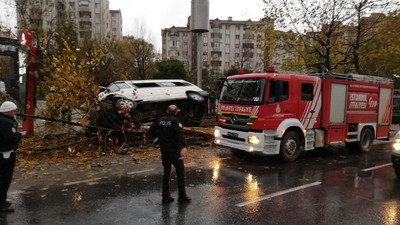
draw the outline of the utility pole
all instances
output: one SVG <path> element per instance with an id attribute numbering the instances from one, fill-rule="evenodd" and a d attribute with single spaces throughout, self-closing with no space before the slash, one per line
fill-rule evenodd
<path id="1" fill-rule="evenodd" d="M 203 44 L 202 33 L 209 32 L 209 0 L 192 0 L 191 5 L 191 10 L 190 29 L 196 37 L 197 41 L 197 86 L 202 88 L 202 67 Z"/>

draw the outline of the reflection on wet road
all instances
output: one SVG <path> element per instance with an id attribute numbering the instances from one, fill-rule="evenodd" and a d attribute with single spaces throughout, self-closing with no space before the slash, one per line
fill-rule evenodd
<path id="1" fill-rule="evenodd" d="M 390 149 L 380 148 L 367 155 L 348 154 L 342 150 L 320 150 L 308 153 L 295 163 L 284 163 L 275 157 L 251 156 L 241 161 L 225 155 L 204 165 L 187 168 L 187 191 L 194 201 L 189 204 L 178 204 L 176 201 L 167 205 L 161 205 L 161 171 L 153 170 L 112 179 L 102 179 L 90 181 L 79 181 L 47 188 L 33 188 L 25 192 L 12 192 L 11 199 L 16 203 L 16 213 L 7 215 L 0 215 L 0 224 L 156 224 L 390 224 L 399 224 L 400 190 L 400 181 L 396 179 L 390 163 Z M 177 190 L 176 181 L 171 181 L 172 190 Z M 172 195 L 178 197 L 176 191 Z"/>

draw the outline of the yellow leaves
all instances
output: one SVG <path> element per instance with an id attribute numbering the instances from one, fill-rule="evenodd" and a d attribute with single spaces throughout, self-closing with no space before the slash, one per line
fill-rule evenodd
<path id="1" fill-rule="evenodd" d="M 75 153 L 75 149 L 70 147 L 68 147 L 68 152 L 71 152 L 69 153 L 74 154 Z"/>
<path id="2" fill-rule="evenodd" d="M 78 203 L 78 202 L 82 201 L 83 197 L 82 196 L 82 192 L 79 191 L 79 192 L 74 193 L 73 198 L 72 199 L 74 203 Z"/>

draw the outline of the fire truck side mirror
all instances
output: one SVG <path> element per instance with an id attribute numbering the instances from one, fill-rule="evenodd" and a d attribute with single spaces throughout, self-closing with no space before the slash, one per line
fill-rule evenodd
<path id="1" fill-rule="evenodd" d="M 220 78 L 213 83 L 217 86 L 220 91 L 221 91 L 223 87 L 227 80 L 225 77 L 221 77 L 223 78 Z"/>

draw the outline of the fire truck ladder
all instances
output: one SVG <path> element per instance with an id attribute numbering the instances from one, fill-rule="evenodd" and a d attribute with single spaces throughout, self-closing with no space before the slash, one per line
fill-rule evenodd
<path id="1" fill-rule="evenodd" d="M 317 76 L 323 78 L 331 78 L 349 80 L 354 81 L 358 81 L 370 83 L 387 84 L 393 84 L 393 80 L 389 78 L 376 76 L 367 75 L 355 74 L 350 73 L 348 74 L 333 73 L 330 71 L 326 71 L 326 72 L 310 74 L 310 75 Z"/>

